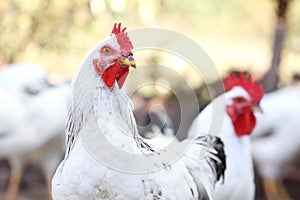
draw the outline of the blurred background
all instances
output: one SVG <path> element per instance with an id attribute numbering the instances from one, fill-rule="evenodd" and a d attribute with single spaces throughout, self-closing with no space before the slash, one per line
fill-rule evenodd
<path id="1" fill-rule="evenodd" d="M 40 75 L 47 84 L 59 87 L 70 81 L 85 54 L 110 33 L 112 26 L 115 22 L 122 22 L 130 30 L 149 27 L 170 29 L 186 36 L 198 43 L 211 58 L 222 77 L 226 75 L 231 71 L 247 71 L 263 84 L 266 91 L 270 92 L 278 88 L 286 86 L 299 79 L 300 69 L 300 0 L 191 0 L 187 2 L 176 0 L 155 0 L 151 1 L 121 0 L 8 0 L 0 2 L 0 71 L 17 63 L 34 63 L 45 71 Z M 147 114 L 152 104 L 162 104 L 164 112 L 169 115 L 176 133 L 180 123 L 184 120 L 184 126 L 183 130 L 187 130 L 192 120 L 197 114 L 210 100 L 221 92 L 218 76 L 209 78 L 209 82 L 204 83 L 200 76 L 195 76 L 193 69 L 189 63 L 165 52 L 150 51 L 136 52 L 135 57 L 138 65 L 154 65 L 144 73 L 140 73 L 138 78 L 163 83 L 185 94 L 185 89 L 177 82 L 178 74 L 184 78 L 195 92 L 198 98 L 198 108 L 188 107 L 189 111 L 187 116 L 180 117 L 180 109 L 178 100 L 170 90 L 153 85 L 137 89 L 132 95 L 136 108 L 135 113 L 140 126 L 147 126 L 149 119 L 144 118 Z M 9 183 L 9 178 L 12 174 L 11 166 L 15 163 L 16 168 L 22 168 L 16 174 L 23 172 L 19 193 L 23 199 L 47 199 L 47 180 L 51 175 L 44 178 L 42 174 L 51 174 L 53 169 L 42 170 L 47 167 L 39 167 L 37 156 L 26 162 L 29 153 L 53 144 L 54 139 L 50 141 L 46 140 L 26 152 L 26 156 L 19 152 L 13 153 L 8 152 L 0 154 L 0 197 L 4 195 Z M 300 199 L 300 174 L 299 163 L 295 162 L 291 165 L 294 171 L 284 177 L 284 182 L 293 199 Z M 27 85 L 25 98 L 24 91 L 13 89 L 2 97 L 11 95 L 13 99 L 19 98 L 23 101 L 33 102 L 34 94 L 43 94 L 43 87 L 33 91 L 29 90 L 32 85 Z M 166 74 L 158 71 L 159 65 L 172 66 L 176 74 L 165 77 Z M 257 186 L 257 199 L 265 199 L 258 177 Z M 176 135 L 180 139 L 185 138 L 184 131 Z M 10 79 L 14 83 L 22 78 L 16 76 Z M 208 94 L 208 88 L 213 88 L 214 94 Z M 33 103 L 28 103 L 28 107 L 37 109 Z M 44 100 L 36 104 L 43 105 L 48 102 Z M 53 103 L 53 99 L 47 98 L 49 105 Z M 23 78 L 30 70 L 26 71 L 24 66 Z M 57 153 L 62 159 L 63 150 Z M 42 166 L 49 166 L 48 162 L 43 162 Z M 9 100 L 8 106 L 15 106 Z M 0 133 L 0 140 L 6 137 Z M 128 88 L 134 84 L 129 81 Z M 11 142 L 15 148 L 18 143 Z M 9 142 L 0 142 L 0 146 Z M 27 110 L 23 113 L 33 112 Z M 184 103 L 189 104 L 189 99 Z"/>

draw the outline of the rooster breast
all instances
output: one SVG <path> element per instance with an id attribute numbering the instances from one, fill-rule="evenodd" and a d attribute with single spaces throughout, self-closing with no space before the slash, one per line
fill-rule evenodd
<path id="1" fill-rule="evenodd" d="M 150 173 L 136 173 L 124 172 L 113 169 L 108 166 L 104 165 L 88 152 L 84 146 L 81 140 L 77 140 L 72 152 L 69 156 L 59 167 L 53 179 L 53 186 L 56 188 L 53 191 L 53 199 L 58 200 L 63 200 L 70 199 L 75 200 L 88 199 L 92 200 L 119 199 L 179 199 L 196 199 L 197 192 L 196 187 L 189 176 L 183 164 L 178 164 L 171 167 L 178 172 L 175 177 L 173 173 L 169 173 L 168 169 L 164 169 Z"/>
<path id="2" fill-rule="evenodd" d="M 97 200 L 104 199 L 197 199 L 198 194 L 196 186 L 191 176 L 187 170 L 183 162 L 179 160 L 171 167 L 162 168 L 153 171 L 152 165 L 154 161 L 150 158 L 147 160 L 146 156 L 140 152 L 134 139 L 123 133 L 125 126 L 119 126 L 114 123 L 121 121 L 118 111 L 123 113 L 123 119 L 127 119 L 126 112 L 130 113 L 131 111 L 126 103 L 128 101 L 122 93 L 107 92 L 111 90 L 105 87 L 98 92 L 101 98 L 101 93 L 105 91 L 106 97 L 97 102 L 101 104 L 98 109 L 116 109 L 116 111 L 106 110 L 108 112 L 96 112 L 98 115 L 91 114 L 81 127 L 73 147 L 71 151 L 58 168 L 53 179 L 52 184 L 53 189 L 52 193 L 55 200 L 66 199 L 93 199 Z M 137 153 L 144 158 L 146 163 L 134 163 L 129 160 L 125 160 L 124 154 L 121 155 L 106 146 L 107 142 L 123 152 L 128 152 Z M 121 164 L 128 166 L 138 165 L 136 167 L 144 167 L 139 165 L 143 164 L 146 166 L 151 165 L 150 169 L 145 168 L 145 173 L 139 172 L 126 171 L 120 166 L 113 166 L 109 164 L 117 160 Z M 119 103 L 114 106 L 107 106 L 106 103 L 113 102 L 109 100 L 113 96 L 118 95 Z M 100 160 L 103 158 L 97 156 L 103 156 L 108 160 Z M 119 108 L 123 106 L 127 109 Z M 158 162 L 154 164 L 162 164 Z"/>

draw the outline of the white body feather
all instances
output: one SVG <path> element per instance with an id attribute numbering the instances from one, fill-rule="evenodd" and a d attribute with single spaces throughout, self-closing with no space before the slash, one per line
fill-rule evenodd
<path id="1" fill-rule="evenodd" d="M 8 159 L 11 166 L 12 170 L 21 170 L 23 166 L 29 162 L 33 162 L 40 165 L 49 177 L 53 175 L 54 171 L 61 159 L 61 155 L 64 150 L 64 143 L 63 143 L 66 112 L 67 98 L 69 89 L 67 85 L 56 87 L 49 87 L 46 72 L 39 66 L 31 64 L 15 64 L 4 68 L 0 70 L 0 82 L 1 86 L 0 91 L 0 158 Z"/>
<path id="2" fill-rule="evenodd" d="M 0 69 L 0 86 L 8 90 L 18 98 L 22 100 L 27 100 L 28 93 L 37 93 L 49 87 L 48 77 L 45 71 L 41 66 L 34 64 L 29 64 L 22 63 L 16 64 L 8 65 Z"/>
<path id="3" fill-rule="evenodd" d="M 230 117 L 225 113 L 222 130 L 218 135 L 224 142 L 226 158 L 226 167 L 224 179 L 224 183 L 220 182 L 217 183 L 216 188 L 215 199 L 220 200 L 254 200 L 255 188 L 254 182 L 253 165 L 251 155 L 251 145 L 249 136 L 238 137 L 235 132 Z M 213 100 L 213 102 L 206 107 L 196 118 L 193 122 L 188 133 L 188 137 L 194 137 L 200 134 L 210 132 L 212 123 L 213 115 L 219 115 L 223 114 L 223 111 L 212 111 L 217 104 L 225 104 L 221 99 L 225 99 L 225 103 L 229 104 L 232 98 L 238 96 L 243 96 L 246 98 L 250 98 L 246 91 L 239 87 L 236 87 Z"/>
<path id="4" fill-rule="evenodd" d="M 300 150 L 300 132 L 299 134 L 300 126 L 300 90 L 299 86 L 290 86 L 265 95 L 260 104 L 264 114 L 258 114 L 256 117 L 258 120 L 252 136 L 252 154 L 257 167 L 258 171 L 263 177 L 271 179 L 280 179 L 282 173 L 283 167 L 291 161 L 297 154 Z M 262 135 L 267 134 L 266 137 Z"/>
<path id="5" fill-rule="evenodd" d="M 182 161 L 176 162 L 170 169 L 165 168 L 155 172 L 135 173 L 116 170 L 98 160 L 93 153 L 105 154 L 105 150 L 101 146 L 103 143 L 101 134 L 103 133 L 105 138 L 114 146 L 123 151 L 143 155 L 132 136 L 136 127 L 128 125 L 131 120 L 134 124 L 134 119 L 132 119 L 130 103 L 128 98 L 123 98 L 125 94 L 121 91 L 110 91 L 106 86 L 102 86 L 102 87 L 94 91 L 100 95 L 102 102 L 95 93 L 95 102 L 91 102 L 90 106 L 96 103 L 98 110 L 91 110 L 86 122 L 82 126 L 75 144 L 70 153 L 57 170 L 55 177 L 53 179 L 53 198 L 58 200 L 63 199 L 144 199 L 197 199 L 197 190 L 192 178 L 185 167 Z M 114 154 L 111 152 L 107 152 L 112 159 L 118 159 L 123 160 L 122 155 Z M 98 149 L 92 152 L 90 146 L 85 146 L 95 142 L 99 144 Z M 113 98 L 124 99 L 119 104 L 112 104 Z M 134 164 L 124 161 L 126 165 Z M 123 116 L 119 116 L 124 108 Z M 116 113 L 115 108 L 121 111 Z M 122 131 L 124 131 L 131 135 L 128 135 Z M 194 194 L 190 191 L 193 190 Z"/>
<path id="6" fill-rule="evenodd" d="M 63 135 L 66 113 L 67 96 L 68 90 L 68 85 L 52 88 L 43 91 L 36 95 L 31 97 L 30 101 L 26 102 L 21 102 L 13 96 L 6 92 L 6 94 L 2 94 L 0 110 L 0 118 L 7 122 L 0 125 L 0 131 L 2 128 L 3 135 L 0 141 L 0 156 L 3 157 L 27 153 L 39 148 L 58 135 Z"/>

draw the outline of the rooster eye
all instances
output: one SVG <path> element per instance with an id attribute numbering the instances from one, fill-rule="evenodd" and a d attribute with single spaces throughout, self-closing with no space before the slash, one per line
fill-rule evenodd
<path id="1" fill-rule="evenodd" d="M 106 55 L 109 55 L 111 53 L 111 49 L 109 47 L 105 47 L 104 46 L 103 51 Z"/>
<path id="2" fill-rule="evenodd" d="M 238 97 L 234 99 L 236 101 L 234 102 L 240 103 L 245 101 L 246 100 L 242 97 Z"/>

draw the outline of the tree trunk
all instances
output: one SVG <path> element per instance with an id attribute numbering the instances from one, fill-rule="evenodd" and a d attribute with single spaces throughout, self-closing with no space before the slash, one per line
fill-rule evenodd
<path id="1" fill-rule="evenodd" d="M 278 70 L 280 65 L 281 57 L 281 53 L 284 41 L 286 30 L 286 18 L 287 8 L 289 1 L 290 0 L 278 0 L 277 19 L 277 25 L 275 30 L 273 48 L 273 54 L 271 64 L 271 66 L 269 70 L 265 75 L 262 80 L 262 84 L 265 92 L 268 93 L 273 91 L 277 89 L 277 86 L 279 81 Z"/>

